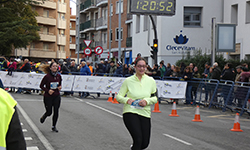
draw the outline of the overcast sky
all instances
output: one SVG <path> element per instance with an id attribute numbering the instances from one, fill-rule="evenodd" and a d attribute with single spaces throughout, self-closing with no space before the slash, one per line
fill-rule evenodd
<path id="1" fill-rule="evenodd" d="M 70 6 L 72 9 L 71 15 L 72 13 L 72 15 L 76 15 L 76 5 L 77 4 L 73 3 L 77 1 L 75 0 L 70 0 Z M 71 1 L 75 1 L 73 2 Z"/>

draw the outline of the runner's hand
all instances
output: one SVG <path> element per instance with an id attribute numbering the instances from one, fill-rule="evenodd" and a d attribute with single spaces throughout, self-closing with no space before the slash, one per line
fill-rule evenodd
<path id="1" fill-rule="evenodd" d="M 62 87 L 60 86 L 59 85 L 58 90 L 61 91 Z"/>
<path id="2" fill-rule="evenodd" d="M 143 99 L 143 101 L 142 99 L 139 103 L 140 106 L 145 107 L 147 105 L 147 101 Z"/>
<path id="3" fill-rule="evenodd" d="M 50 89 L 48 92 L 51 96 L 54 92 L 55 91 Z"/>
<path id="4" fill-rule="evenodd" d="M 135 101 L 130 98 L 129 100 L 128 98 L 127 104 L 131 105 L 133 101 L 134 102 Z"/>

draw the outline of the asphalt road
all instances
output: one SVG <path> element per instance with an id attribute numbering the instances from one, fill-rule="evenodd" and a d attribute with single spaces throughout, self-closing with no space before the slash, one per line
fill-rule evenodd
<path id="1" fill-rule="evenodd" d="M 47 118 L 44 124 L 39 123 L 39 119 L 45 111 L 43 104 L 42 96 L 35 94 L 17 94 L 11 93 L 18 103 L 18 110 L 20 119 L 23 125 L 22 126 L 26 139 L 27 146 L 31 150 L 32 148 L 42 150 L 129 150 L 132 140 L 128 132 L 123 123 L 122 116 L 122 104 L 114 104 L 107 102 L 106 95 L 102 96 L 97 99 L 88 98 L 84 99 L 74 96 L 62 97 L 59 118 L 57 126 L 59 133 L 51 132 L 52 117 Z M 161 113 L 152 113 L 152 123 L 151 140 L 150 145 L 147 150 L 222 150 L 249 149 L 250 129 L 250 120 L 247 115 L 243 115 L 240 119 L 241 128 L 244 132 L 234 132 L 230 131 L 234 123 L 235 114 L 230 111 L 223 112 L 219 109 L 200 108 L 201 118 L 204 122 L 191 122 L 194 118 L 196 106 L 188 106 L 181 104 L 177 105 L 177 112 L 180 117 L 169 117 L 168 115 L 171 113 L 172 105 L 163 102 L 160 106 Z"/>

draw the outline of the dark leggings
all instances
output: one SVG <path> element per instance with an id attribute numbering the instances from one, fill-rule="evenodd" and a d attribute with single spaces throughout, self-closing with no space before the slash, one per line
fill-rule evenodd
<path id="1" fill-rule="evenodd" d="M 53 126 L 57 126 L 56 125 L 58 119 L 59 113 L 59 109 L 61 101 L 61 98 L 59 94 L 58 96 L 48 97 L 44 97 L 44 103 L 46 111 L 44 115 L 43 115 L 45 118 L 51 115 L 52 113 L 52 106 L 53 108 L 54 113 L 53 116 Z"/>
<path id="2" fill-rule="evenodd" d="M 136 114 L 130 113 L 124 113 L 123 116 L 123 120 L 125 125 L 129 132 L 132 137 L 133 141 L 133 145 L 131 149 L 134 150 L 140 150 L 144 149 L 148 147 L 150 141 L 151 123 L 150 118 L 144 117 Z"/>

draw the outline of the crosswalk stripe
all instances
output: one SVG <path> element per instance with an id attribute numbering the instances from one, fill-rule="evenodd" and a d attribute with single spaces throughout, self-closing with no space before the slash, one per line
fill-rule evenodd
<path id="1" fill-rule="evenodd" d="M 27 132 L 27 129 L 22 129 L 22 132 Z"/>
<path id="2" fill-rule="evenodd" d="M 30 146 L 32 147 L 27 147 L 27 150 L 38 150 L 40 149 L 36 146 Z"/>
<path id="3" fill-rule="evenodd" d="M 32 137 L 25 137 L 25 139 L 26 141 L 31 140 L 33 140 Z"/>

